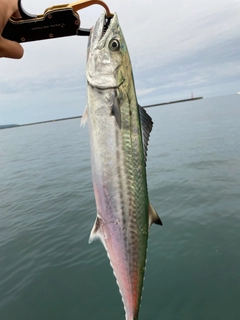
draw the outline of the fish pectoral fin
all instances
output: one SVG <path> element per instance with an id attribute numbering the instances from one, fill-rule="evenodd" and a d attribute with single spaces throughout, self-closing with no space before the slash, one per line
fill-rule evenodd
<path id="1" fill-rule="evenodd" d="M 97 239 L 98 239 L 102 240 L 101 229 L 100 231 L 102 224 L 103 226 L 103 220 L 98 216 L 97 216 L 91 232 L 90 235 L 89 240 L 89 244 L 96 240 Z"/>
<path id="2" fill-rule="evenodd" d="M 115 96 L 112 106 L 111 104 L 111 116 L 114 116 L 117 124 L 118 126 L 120 130 L 121 128 L 121 113 L 119 104 Z"/>
<path id="3" fill-rule="evenodd" d="M 148 212 L 149 216 L 149 229 L 153 223 L 160 225 L 162 225 L 162 222 L 160 218 L 155 210 L 149 202 Z"/>
<path id="4" fill-rule="evenodd" d="M 83 114 L 81 118 L 80 125 L 80 126 L 84 127 L 87 122 L 88 118 L 88 108 L 86 105 L 86 107 Z"/>

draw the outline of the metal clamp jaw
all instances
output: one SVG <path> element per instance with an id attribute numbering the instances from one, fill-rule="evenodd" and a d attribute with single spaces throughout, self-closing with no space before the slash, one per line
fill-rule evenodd
<path id="1" fill-rule="evenodd" d="M 21 6 L 21 0 L 18 0 L 18 5 L 21 18 L 17 18 L 11 17 L 3 30 L 2 35 L 4 38 L 22 43 L 24 42 L 48 39 L 74 35 L 87 36 L 90 34 L 90 29 L 84 29 L 80 28 L 81 21 L 77 11 L 95 4 L 98 4 L 104 7 L 106 11 L 106 17 L 110 18 L 114 15 L 111 14 L 107 5 L 102 0 L 82 0 L 68 4 L 62 5 L 57 5 L 46 9 L 42 15 L 35 15 L 27 13 Z"/>

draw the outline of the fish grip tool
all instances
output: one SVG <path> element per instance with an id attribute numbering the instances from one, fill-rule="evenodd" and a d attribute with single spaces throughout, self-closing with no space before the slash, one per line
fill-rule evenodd
<path id="1" fill-rule="evenodd" d="M 82 0 L 68 4 L 58 5 L 47 8 L 42 15 L 35 15 L 27 13 L 23 8 L 20 0 L 18 0 L 18 6 L 21 17 L 19 18 L 11 17 L 8 21 L 2 33 L 2 37 L 20 43 L 32 41 L 77 35 L 82 36 L 89 36 L 91 30 L 89 29 L 80 28 L 81 21 L 78 13 L 76 12 L 82 9 L 97 4 L 103 6 L 106 11 L 106 18 L 110 20 L 113 15 L 104 1 L 100 0 Z"/>

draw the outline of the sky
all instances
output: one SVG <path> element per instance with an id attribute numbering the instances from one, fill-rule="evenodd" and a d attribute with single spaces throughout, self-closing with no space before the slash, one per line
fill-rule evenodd
<path id="1" fill-rule="evenodd" d="M 190 98 L 192 93 L 196 96 L 210 97 L 237 93 L 240 89 L 240 0 L 234 0 L 149 0 L 145 1 L 137 0 L 106 0 L 111 12 L 116 12 L 127 44 L 132 63 L 138 101 L 141 106 L 180 99 Z M 87 37 L 71 37 L 31 42 L 23 44 L 25 52 L 22 60 L 0 59 L 0 125 L 7 124 L 21 124 L 82 115 L 86 105 L 86 65 Z M 21 0 L 24 10 L 33 14 L 42 14 L 46 8 L 59 4 L 65 4 L 67 0 Z M 95 5 L 78 12 L 80 16 L 82 28 L 90 28 L 96 21 L 103 10 L 101 6 Z"/>

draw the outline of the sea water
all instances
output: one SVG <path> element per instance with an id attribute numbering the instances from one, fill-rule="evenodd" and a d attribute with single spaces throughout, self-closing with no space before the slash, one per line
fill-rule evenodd
<path id="1" fill-rule="evenodd" d="M 154 121 L 154 126 L 150 137 L 147 166 L 149 199 L 163 221 L 163 226 L 152 225 L 149 235 L 147 267 L 139 320 L 240 320 L 240 106 L 240 95 L 231 95 L 146 109 Z M 96 211 L 91 179 L 88 127 L 80 128 L 78 119 L 73 120 L 0 130 L 0 320 L 7 320 L 120 320 L 124 319 L 124 311 L 120 295 L 105 251 L 101 243 L 97 241 L 89 245 L 88 238 L 95 219 Z"/>

